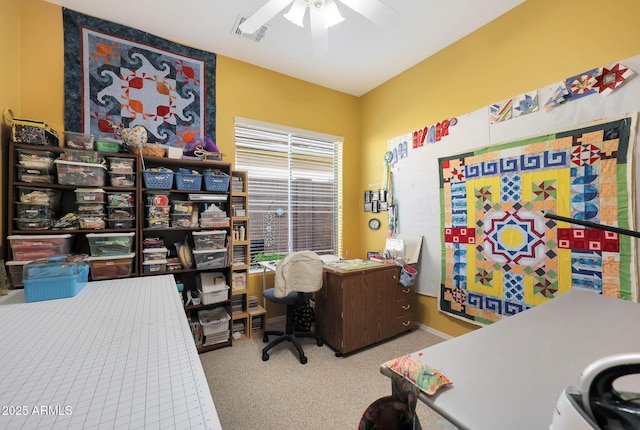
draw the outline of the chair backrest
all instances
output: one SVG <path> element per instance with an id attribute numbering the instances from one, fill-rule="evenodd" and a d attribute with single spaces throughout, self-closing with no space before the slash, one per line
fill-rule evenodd
<path id="1" fill-rule="evenodd" d="M 274 296 L 280 298 L 284 297 L 293 291 L 300 292 L 314 292 L 319 290 L 322 286 L 323 260 L 315 253 L 311 251 L 300 251 L 287 255 L 284 259 L 278 263 L 275 276 L 275 286 Z"/>

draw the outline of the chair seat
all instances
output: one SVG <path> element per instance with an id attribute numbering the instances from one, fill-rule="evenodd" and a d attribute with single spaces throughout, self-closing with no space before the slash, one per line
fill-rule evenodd
<path id="1" fill-rule="evenodd" d="M 271 288 L 266 290 L 265 290 L 263 294 L 266 299 L 276 304 L 293 305 L 297 304 L 299 300 L 298 293 L 294 291 L 290 293 L 286 296 L 281 298 L 275 297 L 275 288 Z M 311 293 L 304 293 L 304 301 L 311 299 L 314 295 Z"/>

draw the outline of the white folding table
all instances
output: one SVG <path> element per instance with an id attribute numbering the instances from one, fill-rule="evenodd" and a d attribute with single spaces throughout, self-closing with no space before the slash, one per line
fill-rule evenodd
<path id="1" fill-rule="evenodd" d="M 541 430 L 549 428 L 557 400 L 566 387 L 576 385 L 582 371 L 591 363 L 605 356 L 622 353 L 640 353 L 640 304 L 573 289 L 546 303 L 464 335 L 412 353 L 412 357 L 440 371 L 453 381 L 453 385 L 443 388 L 432 397 L 420 392 L 419 399 L 461 429 L 486 430 L 508 429 Z M 628 391 L 640 392 L 640 383 L 636 377 Z M 380 371 L 390 377 L 392 371 L 381 364 Z"/>
<path id="2" fill-rule="evenodd" d="M 90 282 L 75 297 L 29 303 L 15 293 L 0 305 L 0 429 L 46 428 L 50 429 L 157 428 L 222 429 L 172 275 L 163 275 L 104 281 Z"/>

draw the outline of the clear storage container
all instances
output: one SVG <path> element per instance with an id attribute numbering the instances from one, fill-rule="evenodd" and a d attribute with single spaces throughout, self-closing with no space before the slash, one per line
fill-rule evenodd
<path id="1" fill-rule="evenodd" d="M 210 231 L 197 231 L 192 233 L 196 250 L 202 250 L 219 249 L 224 248 L 227 234 L 226 230 L 212 230 Z"/>
<path id="2" fill-rule="evenodd" d="M 97 280 L 129 277 L 132 272 L 133 264 L 135 253 L 131 253 L 127 255 L 102 257 L 90 257 L 87 259 L 89 263 L 92 280 Z"/>
<path id="3" fill-rule="evenodd" d="M 62 234 L 58 235 L 12 235 L 7 238 L 10 244 L 14 260 L 25 260 L 29 261 L 39 259 L 58 256 L 62 256 L 70 253 L 72 244 L 73 236 L 69 234 Z"/>
<path id="4" fill-rule="evenodd" d="M 104 186 L 105 184 L 106 167 L 100 164 L 94 164 L 62 160 L 58 159 L 53 162 L 56 164 L 58 179 L 58 183 L 67 185 Z"/>
<path id="5" fill-rule="evenodd" d="M 78 188 L 75 190 L 76 200 L 79 203 L 105 203 L 105 190 L 101 189 Z"/>
<path id="6" fill-rule="evenodd" d="M 226 253 L 226 249 L 219 250 L 192 250 L 197 270 L 203 270 L 221 268 L 225 266 Z"/>
<path id="7" fill-rule="evenodd" d="M 128 232 L 126 233 L 90 233 L 86 235 L 87 239 L 88 239 L 91 252 L 91 256 L 110 256 L 127 255 L 132 252 L 133 243 L 135 232 Z"/>
<path id="8" fill-rule="evenodd" d="M 65 141 L 65 145 L 67 148 L 81 150 L 94 150 L 95 135 L 76 132 L 65 132 L 64 135 Z"/>

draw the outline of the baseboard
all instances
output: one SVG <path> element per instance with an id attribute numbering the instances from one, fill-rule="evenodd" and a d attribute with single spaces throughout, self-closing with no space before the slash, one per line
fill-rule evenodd
<path id="1" fill-rule="evenodd" d="M 267 324 L 267 328 L 273 325 L 286 324 L 286 315 L 270 318 L 268 318 L 266 322 Z"/>
<path id="2" fill-rule="evenodd" d="M 453 338 L 453 336 L 448 335 L 444 333 L 422 324 L 418 323 L 417 324 L 419 329 L 421 329 L 429 332 L 446 340 L 449 340 Z"/>

